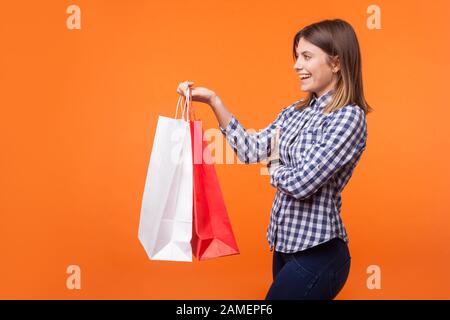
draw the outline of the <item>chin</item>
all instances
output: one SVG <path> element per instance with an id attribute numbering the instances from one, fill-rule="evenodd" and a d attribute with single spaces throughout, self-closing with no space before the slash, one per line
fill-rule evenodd
<path id="1" fill-rule="evenodd" d="M 314 91 L 309 88 L 303 88 L 302 86 L 301 90 L 304 92 L 313 93 L 313 92 Z"/>

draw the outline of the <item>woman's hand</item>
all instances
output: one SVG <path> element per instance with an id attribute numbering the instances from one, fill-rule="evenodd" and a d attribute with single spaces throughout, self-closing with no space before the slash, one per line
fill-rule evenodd
<path id="1" fill-rule="evenodd" d="M 200 87 L 193 88 L 193 82 L 189 81 L 185 81 L 180 83 L 177 89 L 177 93 L 181 95 L 186 97 L 188 88 L 192 89 L 191 90 L 192 100 L 209 104 L 215 115 L 219 124 L 222 128 L 226 128 L 232 118 L 232 115 L 225 106 L 220 98 L 215 92 L 211 90 L 206 88 Z"/>
<path id="2" fill-rule="evenodd" d="M 177 89 L 177 93 L 181 95 L 186 97 L 188 93 L 187 92 L 187 91 L 189 87 L 192 91 L 192 101 L 196 101 L 204 103 L 211 105 L 216 96 L 215 92 L 209 89 L 203 87 L 199 87 L 193 88 L 193 86 L 194 82 L 189 81 L 185 81 L 180 83 Z"/>

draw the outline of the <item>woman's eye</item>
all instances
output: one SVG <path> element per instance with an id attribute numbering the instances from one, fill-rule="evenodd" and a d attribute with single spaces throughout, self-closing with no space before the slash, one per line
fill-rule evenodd
<path id="1" fill-rule="evenodd" d="M 305 58 L 305 60 L 309 60 L 311 58 L 308 56 L 304 56 Z"/>

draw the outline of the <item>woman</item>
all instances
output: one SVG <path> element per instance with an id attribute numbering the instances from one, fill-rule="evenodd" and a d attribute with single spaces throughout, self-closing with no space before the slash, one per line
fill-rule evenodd
<path id="1" fill-rule="evenodd" d="M 347 233 L 340 216 L 341 202 L 341 193 L 366 147 L 367 130 L 366 125 L 366 114 L 372 110 L 364 98 L 359 45 L 356 35 L 351 25 L 340 19 L 322 21 L 305 27 L 294 36 L 293 51 L 295 59 L 294 69 L 300 78 L 302 91 L 309 93 L 306 99 L 300 100 L 282 110 L 271 124 L 259 133 L 248 134 L 235 116 L 229 112 L 218 95 L 207 88 L 193 87 L 193 82 L 187 81 L 180 84 L 176 92 L 184 96 L 190 86 L 193 100 L 209 104 L 217 117 L 220 129 L 243 163 L 251 163 L 269 159 L 270 184 L 277 189 L 271 212 L 267 236 L 273 255 L 273 282 L 265 299 L 333 299 L 343 287 L 349 274 L 351 257 L 349 253 Z"/>

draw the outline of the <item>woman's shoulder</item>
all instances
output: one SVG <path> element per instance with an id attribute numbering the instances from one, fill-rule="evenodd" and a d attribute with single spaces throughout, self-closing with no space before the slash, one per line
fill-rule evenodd
<path id="1" fill-rule="evenodd" d="M 354 103 L 349 103 L 333 111 L 328 114 L 328 117 L 344 117 L 348 118 L 348 117 L 352 118 L 365 119 L 365 113 L 363 109 L 358 104 Z"/>

